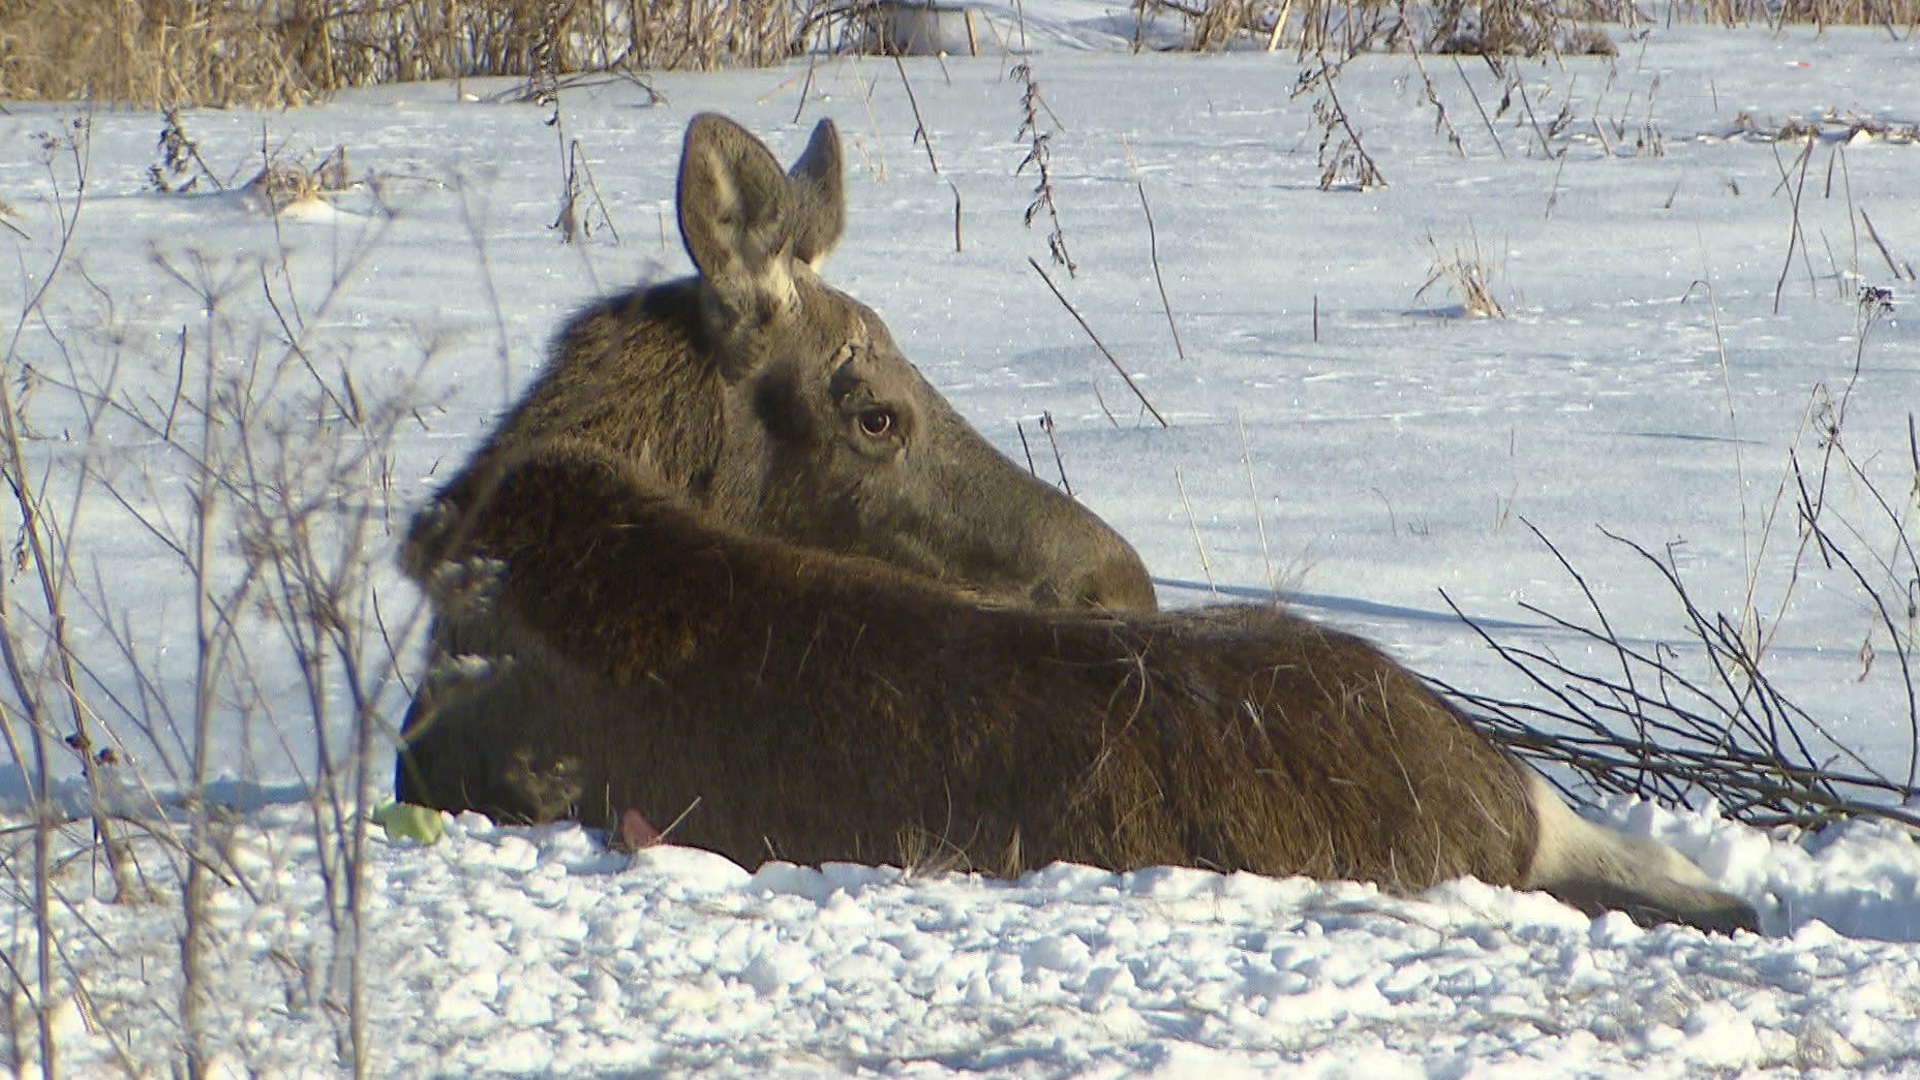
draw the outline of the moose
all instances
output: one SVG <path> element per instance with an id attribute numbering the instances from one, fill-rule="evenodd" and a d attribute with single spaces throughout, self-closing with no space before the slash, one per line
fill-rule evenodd
<path id="1" fill-rule="evenodd" d="M 687 129 L 677 189 L 679 225 L 696 274 L 597 303 L 559 333 L 547 368 L 470 461 L 415 517 L 400 559 L 434 606 L 428 669 L 405 721 L 395 787 L 400 800 L 516 821 L 674 821 L 668 837 L 742 862 L 893 861 L 1011 875 L 1061 859 L 1119 870 L 1166 864 L 1368 881 L 1404 893 L 1459 876 L 1547 892 L 1589 913 L 1616 908 L 1643 922 L 1678 921 L 1713 931 L 1758 930 L 1756 911 L 1669 847 L 1586 822 L 1535 772 L 1493 744 L 1417 677 L 1364 640 L 1267 605 L 1226 605 L 1160 613 L 1138 554 L 1093 514 L 997 454 L 901 355 L 877 314 L 816 276 L 846 221 L 838 134 L 823 120 L 790 173 L 756 137 L 721 115 L 700 114 Z"/>

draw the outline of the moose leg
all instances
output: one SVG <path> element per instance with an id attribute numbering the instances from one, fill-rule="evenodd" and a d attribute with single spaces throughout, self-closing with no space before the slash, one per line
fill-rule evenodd
<path id="1" fill-rule="evenodd" d="M 491 664 L 497 672 L 430 672 L 410 708 L 403 729 L 396 766 L 395 789 L 397 800 L 454 811 L 473 810 L 503 822 L 541 822 L 577 816 L 585 809 L 571 763 L 562 756 L 543 752 L 525 720 L 564 697 L 510 656 L 482 659 L 467 655 L 445 666 L 475 668 Z"/>
<path id="2" fill-rule="evenodd" d="M 1672 848 L 1653 840 L 1630 836 L 1580 818 L 1539 774 L 1515 762 L 1528 773 L 1530 798 L 1537 820 L 1537 848 L 1526 886 L 1544 891 L 1591 916 L 1606 910 L 1621 910 L 1642 925 L 1679 921 L 1711 932 L 1760 931 L 1757 910 L 1741 898 L 1713 889 L 1706 874 Z"/>

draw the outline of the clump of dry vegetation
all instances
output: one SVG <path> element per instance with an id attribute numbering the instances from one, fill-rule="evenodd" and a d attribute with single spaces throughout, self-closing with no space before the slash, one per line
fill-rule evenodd
<path id="1" fill-rule="evenodd" d="M 1761 142 L 1798 142 L 1811 139 L 1827 143 L 1846 143 L 1881 141 L 1902 144 L 1920 142 L 1920 123 L 1887 121 L 1868 114 L 1849 112 L 1843 114 L 1830 109 L 1818 115 L 1776 122 L 1770 119 L 1762 121 L 1745 111 L 1737 113 L 1725 137 L 1750 139 Z"/>
<path id="2" fill-rule="evenodd" d="M 867 48 L 874 0 L 236 0 L 11 0 L 0 7 L 0 98 L 97 101 L 145 106 L 192 105 L 277 107 L 306 102 L 345 87 L 428 79 L 508 75 L 550 84 L 558 75 L 771 64 L 818 46 L 840 49 Z M 1185 23 L 1188 49 L 1211 51 L 1242 45 L 1296 47 L 1300 55 L 1405 50 L 1482 55 L 1612 55 L 1617 50 L 1605 26 L 1637 27 L 1648 15 L 1625 0 L 1442 0 L 1410 5 L 1403 0 L 1134 0 L 1138 18 L 1168 14 Z M 1920 34 L 1920 0 L 1792 0 L 1770 5 L 1754 0 L 1693 0 L 1673 6 L 1671 18 L 1723 25 L 1874 25 L 1896 36 Z"/>
<path id="3" fill-rule="evenodd" d="M 1456 243 L 1450 250 L 1444 249 L 1429 232 L 1422 240 L 1431 260 L 1427 278 L 1414 295 L 1417 300 L 1436 285 L 1443 284 L 1458 298 L 1464 315 L 1481 318 L 1503 318 L 1506 314 L 1503 306 L 1495 295 L 1492 282 L 1500 271 L 1498 260 L 1482 246 L 1476 234 L 1464 243 Z"/>
<path id="4" fill-rule="evenodd" d="M 574 0 L 118 0 L 11 0 L 0 7 L 0 98 L 101 101 L 139 105 L 279 106 L 297 104 L 347 86 L 492 75 L 533 78 L 562 73 L 716 67 L 724 63 L 767 64 L 796 54 L 806 31 L 805 9 L 790 0 L 756 0 L 732 4 L 709 0 L 634 0 L 613 4 Z"/>
<path id="5" fill-rule="evenodd" d="M 1645 9 L 1623 0 L 1439 0 L 1409 9 L 1399 0 L 1135 0 L 1138 18 L 1164 14 L 1178 17 L 1187 28 L 1187 48 L 1210 52 L 1241 44 L 1273 49 L 1286 44 L 1303 55 L 1331 50 L 1347 57 L 1363 51 L 1399 51 L 1410 47 L 1429 52 L 1483 55 L 1614 55 L 1618 49 L 1603 26 L 1634 28 L 1649 20 Z M 1672 6 L 1671 19 L 1726 26 L 1806 24 L 1881 26 L 1897 36 L 1920 32 L 1920 0 L 1791 0 L 1773 5 L 1754 0 L 1690 0 Z"/>
<path id="6" fill-rule="evenodd" d="M 1320 54 L 1317 66 L 1303 67 L 1292 93 L 1293 98 L 1313 94 L 1311 109 L 1312 124 L 1322 132 L 1317 148 L 1317 159 L 1321 168 L 1319 187 L 1323 190 L 1342 188 L 1362 191 L 1387 185 L 1387 180 L 1362 143 L 1360 130 L 1339 100 L 1337 88 L 1338 69 L 1328 64 L 1325 54 Z"/>

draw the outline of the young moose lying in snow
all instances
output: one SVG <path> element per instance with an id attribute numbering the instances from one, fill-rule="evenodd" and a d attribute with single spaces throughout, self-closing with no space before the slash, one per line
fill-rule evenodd
<path id="1" fill-rule="evenodd" d="M 1408 892 L 1460 875 L 1547 892 L 1590 912 L 1607 908 L 1724 931 L 1757 928 L 1755 912 L 1669 848 L 1584 822 L 1534 773 L 1495 747 L 1415 677 L 1364 641 L 1267 607 L 1227 606 L 1158 614 L 1138 556 L 1095 517 L 993 453 L 899 354 L 877 316 L 814 275 L 844 223 L 837 136 L 824 121 L 790 176 L 752 135 L 720 116 L 701 115 L 688 127 L 678 191 L 681 228 L 698 275 L 603 302 L 563 331 L 548 370 L 475 458 L 416 519 L 403 561 L 436 606 L 431 669 L 407 719 L 397 785 L 402 800 L 516 820 L 575 819 L 608 826 L 630 808 L 659 823 L 688 812 L 671 837 L 753 866 L 763 859 L 884 861 L 933 853 L 945 864 L 1010 874 L 1063 859 L 1117 869 L 1163 864 L 1367 880 Z"/>

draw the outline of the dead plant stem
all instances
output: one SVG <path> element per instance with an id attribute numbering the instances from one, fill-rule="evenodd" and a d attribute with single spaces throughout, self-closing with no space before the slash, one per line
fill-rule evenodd
<path id="1" fill-rule="evenodd" d="M 1197 521 L 1186 491 L 1180 470 L 1176 468 L 1174 472 L 1176 486 L 1183 508 L 1188 519 L 1198 558 L 1211 593 L 1217 597 L 1219 590 L 1197 526 Z"/>
<path id="2" fill-rule="evenodd" d="M 1145 408 L 1163 428 L 1171 426 L 1165 418 L 1146 397 L 1123 366 L 1099 339 L 1087 322 L 1061 292 L 1037 261 L 1029 256 L 1029 264 L 1042 279 L 1056 298 L 1076 321 Z"/>
<path id="3" fill-rule="evenodd" d="M 1797 246 L 1804 248 L 1800 218 L 1800 207 L 1808 167 L 1811 159 L 1814 140 L 1810 135 L 1805 142 L 1798 161 L 1799 175 L 1791 193 L 1791 212 L 1789 244 L 1774 294 L 1772 312 L 1778 314 L 1785 280 L 1790 272 L 1792 258 Z M 1783 185 L 1788 181 L 1784 173 L 1781 180 Z"/>
<path id="4" fill-rule="evenodd" d="M 1157 287 L 1177 354 L 1182 361 L 1186 358 L 1167 294 L 1158 254 L 1157 237 L 1153 216 L 1145 194 L 1143 181 L 1136 180 L 1136 186 L 1148 228 L 1151 262 Z"/>
<path id="5" fill-rule="evenodd" d="M 930 133 L 926 127 L 911 84 L 900 56 L 896 53 L 893 58 L 912 111 L 916 124 L 914 139 L 923 145 L 934 175 L 942 175 L 935 153 Z"/>

